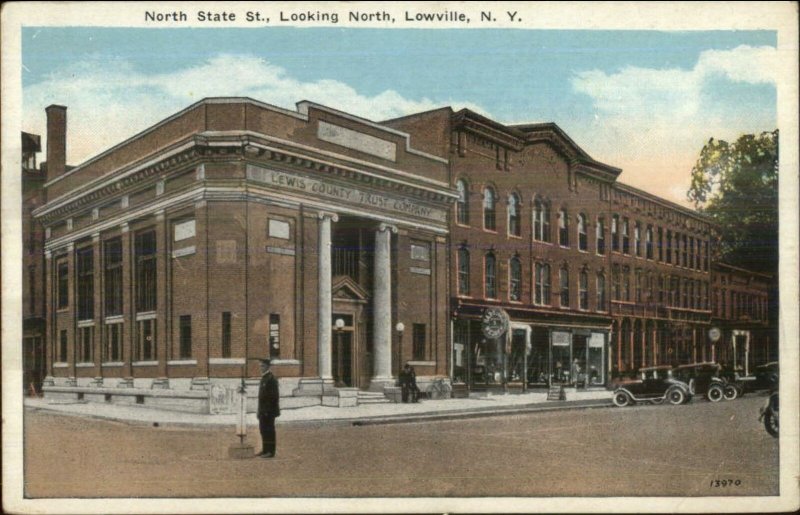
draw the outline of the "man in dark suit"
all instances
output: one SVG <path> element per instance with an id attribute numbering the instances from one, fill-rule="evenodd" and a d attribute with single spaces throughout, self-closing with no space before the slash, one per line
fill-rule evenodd
<path id="1" fill-rule="evenodd" d="M 259 398 L 257 414 L 262 441 L 262 452 L 257 455 L 263 458 L 271 458 L 275 456 L 276 450 L 276 443 L 275 420 L 280 414 L 279 401 L 279 388 L 277 380 L 270 370 L 270 359 L 263 359 L 261 362 L 261 372 L 262 374 L 259 389 Z"/>

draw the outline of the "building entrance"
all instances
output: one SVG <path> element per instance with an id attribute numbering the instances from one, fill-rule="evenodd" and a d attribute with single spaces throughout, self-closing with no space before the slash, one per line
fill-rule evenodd
<path id="1" fill-rule="evenodd" d="M 353 334 L 352 330 L 335 331 L 333 338 L 332 373 L 336 387 L 350 387 L 354 386 L 353 377 Z"/>

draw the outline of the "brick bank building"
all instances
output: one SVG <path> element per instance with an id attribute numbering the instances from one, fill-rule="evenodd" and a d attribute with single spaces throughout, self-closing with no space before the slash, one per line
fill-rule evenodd
<path id="1" fill-rule="evenodd" d="M 401 364 L 412 362 L 423 390 L 440 378 L 468 389 L 565 387 L 602 390 L 610 377 L 650 365 L 715 359 L 728 342 L 711 343 L 706 335 L 713 323 L 725 326 L 734 312 L 712 311 L 710 224 L 702 215 L 618 182 L 619 169 L 593 160 L 555 124 L 503 125 L 466 110 L 441 109 L 377 123 L 305 101 L 291 112 L 247 98 L 210 98 L 197 103 L 76 167 L 66 167 L 66 107 L 49 106 L 45 202 L 32 213 L 44 231 L 46 395 L 197 411 L 223 406 L 243 377 L 250 385 L 258 382 L 258 358 L 271 357 L 287 407 L 320 403 L 347 406 L 392 392 Z M 724 333 L 731 341 L 766 320 L 766 280 L 760 277 L 747 300 L 758 320 L 741 321 Z M 488 308 L 498 308 L 509 317 L 508 330 L 498 338 L 486 338 L 481 321 Z M 747 346 L 766 349 L 762 331 Z"/>

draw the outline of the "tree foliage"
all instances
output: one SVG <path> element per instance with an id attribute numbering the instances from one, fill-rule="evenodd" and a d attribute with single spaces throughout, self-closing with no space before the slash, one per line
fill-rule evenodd
<path id="1" fill-rule="evenodd" d="M 741 135 L 733 144 L 722 140 L 710 139 L 701 152 L 691 174 L 691 185 L 687 195 L 698 210 L 710 216 L 716 222 L 718 233 L 717 251 L 720 258 L 731 264 L 776 276 L 778 259 L 778 130 L 756 134 Z"/>

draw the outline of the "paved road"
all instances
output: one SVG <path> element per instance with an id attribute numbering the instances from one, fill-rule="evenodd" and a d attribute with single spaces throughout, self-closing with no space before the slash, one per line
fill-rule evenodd
<path id="1" fill-rule="evenodd" d="M 749 395 L 736 401 L 713 404 L 699 399 L 686 406 L 644 406 L 563 411 L 454 421 L 368 426 L 279 426 L 277 459 L 228 460 L 227 446 L 235 441 L 232 430 L 157 428 L 28 411 L 25 416 L 26 494 L 31 497 L 234 496 L 286 497 L 393 496 L 568 496 L 775 495 L 778 490 L 778 441 L 768 436 L 756 419 L 763 396 Z M 714 479 L 740 481 L 739 486 L 712 487 Z"/>

